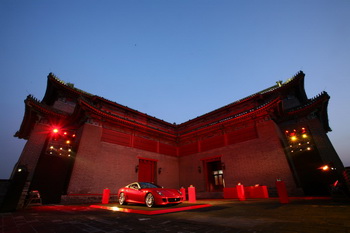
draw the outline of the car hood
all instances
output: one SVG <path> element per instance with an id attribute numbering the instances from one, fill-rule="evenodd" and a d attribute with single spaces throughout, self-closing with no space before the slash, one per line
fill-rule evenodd
<path id="1" fill-rule="evenodd" d="M 160 192 L 165 196 L 180 196 L 180 193 L 175 189 L 159 188 L 153 188 L 155 189 L 151 189 L 156 192 L 156 191 Z"/>

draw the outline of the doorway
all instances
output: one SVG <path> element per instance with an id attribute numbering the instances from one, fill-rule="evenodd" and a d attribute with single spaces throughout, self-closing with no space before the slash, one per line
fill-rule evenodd
<path id="1" fill-rule="evenodd" d="M 207 190 L 210 192 L 222 192 L 224 187 L 225 187 L 224 177 L 222 163 L 220 158 L 216 158 L 218 159 L 214 161 L 206 161 L 207 181 Z"/>
<path id="2" fill-rule="evenodd" d="M 145 159 L 141 159 L 140 157 L 139 161 L 138 176 L 138 181 L 141 182 L 146 182 L 155 183 L 156 181 L 156 171 L 157 161 L 155 160 Z"/>

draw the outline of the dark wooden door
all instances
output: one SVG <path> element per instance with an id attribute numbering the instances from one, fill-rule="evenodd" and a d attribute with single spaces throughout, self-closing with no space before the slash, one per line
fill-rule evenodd
<path id="1" fill-rule="evenodd" d="M 156 161 L 144 159 L 139 159 L 139 166 L 138 181 L 141 182 L 148 182 L 155 183 L 156 181 Z"/>

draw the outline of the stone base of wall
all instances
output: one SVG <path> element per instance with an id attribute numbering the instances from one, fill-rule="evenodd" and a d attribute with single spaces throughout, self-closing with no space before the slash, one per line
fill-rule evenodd
<path id="1" fill-rule="evenodd" d="M 69 205 L 70 204 L 84 204 L 101 203 L 102 201 L 102 195 L 97 195 L 99 194 L 93 195 L 86 195 L 81 194 L 83 195 L 62 195 L 61 198 L 61 204 Z M 109 201 L 111 203 L 116 203 L 118 202 L 118 198 L 117 195 L 111 195 Z"/>

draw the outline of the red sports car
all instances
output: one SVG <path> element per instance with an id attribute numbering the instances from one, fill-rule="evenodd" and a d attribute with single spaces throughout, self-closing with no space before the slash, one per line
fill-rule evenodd
<path id="1" fill-rule="evenodd" d="M 155 184 L 151 183 L 143 182 L 134 182 L 122 188 L 120 188 L 118 192 L 119 202 L 120 205 L 124 205 L 128 203 L 139 203 L 146 204 L 148 208 L 155 205 L 159 205 L 178 204 L 182 203 L 182 194 L 179 190 L 173 189 L 164 188 Z"/>

